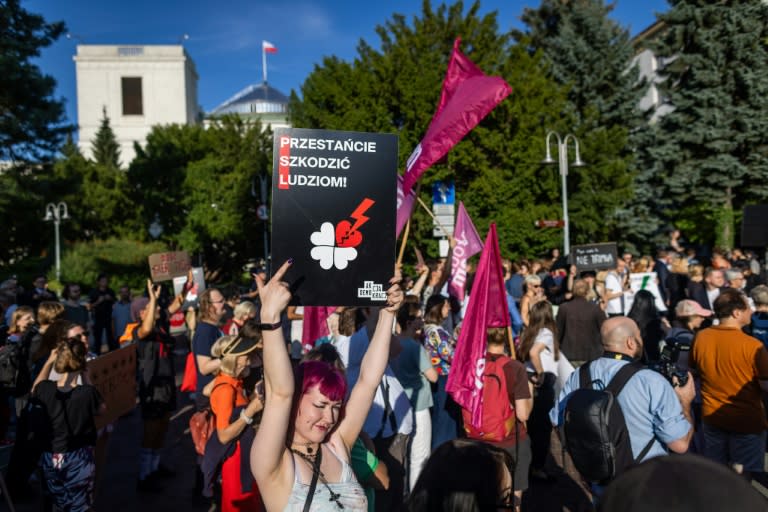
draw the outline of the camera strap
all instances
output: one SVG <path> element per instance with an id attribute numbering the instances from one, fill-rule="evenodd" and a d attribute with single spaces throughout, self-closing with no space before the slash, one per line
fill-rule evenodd
<path id="1" fill-rule="evenodd" d="M 604 351 L 603 357 L 616 360 L 621 360 L 631 362 L 635 362 L 635 358 L 622 353 L 615 352 L 609 351 Z"/>

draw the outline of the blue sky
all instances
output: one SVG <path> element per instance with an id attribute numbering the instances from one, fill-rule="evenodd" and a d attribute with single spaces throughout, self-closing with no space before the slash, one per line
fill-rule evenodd
<path id="1" fill-rule="evenodd" d="M 411 18 L 421 12 L 421 0 L 383 0 L 367 2 L 346 0 L 287 0 L 279 1 L 247 0 L 198 1 L 164 0 L 103 1 L 83 0 L 26 0 L 21 3 L 25 9 L 42 15 L 49 21 L 65 20 L 72 39 L 63 37 L 43 52 L 38 62 L 42 70 L 58 81 L 57 96 L 65 98 L 68 121 L 76 124 L 76 97 L 74 56 L 77 42 L 88 44 L 177 44 L 184 33 L 190 35 L 184 44 L 195 63 L 199 76 L 198 89 L 199 101 L 206 113 L 249 84 L 261 82 L 261 40 L 268 40 L 278 48 L 278 53 L 268 56 L 269 83 L 286 94 L 292 89 L 298 90 L 306 77 L 324 56 L 335 55 L 344 59 L 355 58 L 357 41 L 361 38 L 378 47 L 375 27 L 389 19 L 395 11 Z M 666 0 L 618 0 L 613 16 L 634 35 L 655 22 L 655 13 L 667 11 Z M 483 14 L 496 9 L 501 30 L 520 26 L 519 16 L 525 6 L 536 6 L 539 2 L 519 0 L 484 0 L 481 4 Z"/>

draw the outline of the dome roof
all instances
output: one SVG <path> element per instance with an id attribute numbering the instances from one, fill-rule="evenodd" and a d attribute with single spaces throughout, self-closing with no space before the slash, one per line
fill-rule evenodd
<path id="1" fill-rule="evenodd" d="M 211 111 L 209 115 L 214 116 L 230 113 L 245 114 L 287 114 L 288 97 L 283 93 L 263 82 L 263 83 L 250 85 Z"/>

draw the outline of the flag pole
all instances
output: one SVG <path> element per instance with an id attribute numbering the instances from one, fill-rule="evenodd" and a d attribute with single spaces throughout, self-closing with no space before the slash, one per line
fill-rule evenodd
<path id="1" fill-rule="evenodd" d="M 507 334 L 509 346 L 510 353 L 510 357 L 513 359 L 517 359 L 516 357 L 516 353 L 514 343 L 514 339 L 511 326 L 507 326 Z"/>
<path id="2" fill-rule="evenodd" d="M 397 262 L 398 266 L 402 263 L 404 252 L 409 235 L 409 233 L 411 222 L 411 217 L 409 217 L 405 227 Z M 417 182 L 414 194 L 417 198 L 419 193 L 421 184 Z"/>
<path id="3" fill-rule="evenodd" d="M 426 211 L 441 230 L 446 237 L 450 238 L 451 236 L 447 231 L 444 226 L 440 223 L 433 213 L 418 195 L 416 198 L 419 203 Z"/>
<path id="4" fill-rule="evenodd" d="M 405 249 L 409 234 L 411 219 L 409 218 L 404 229 L 404 234 L 401 243 L 401 245 L 397 261 L 398 265 L 402 264 Z"/>
<path id="5" fill-rule="evenodd" d="M 262 42 L 262 57 L 263 77 L 263 81 L 266 85 L 267 81 L 267 70 L 266 53 L 265 49 L 264 42 Z"/>

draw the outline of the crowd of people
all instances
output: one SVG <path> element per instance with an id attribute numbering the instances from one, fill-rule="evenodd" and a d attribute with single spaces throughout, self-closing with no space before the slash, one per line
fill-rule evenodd
<path id="1" fill-rule="evenodd" d="M 192 274 L 176 296 L 151 281 L 134 299 L 128 286 L 114 294 L 105 275 L 100 277 L 85 302 L 78 284 L 67 284 L 60 300 L 40 276 L 26 292 L 12 279 L 0 285 L 0 303 L 5 318 L 4 347 L 17 348 L 24 366 L 10 378 L 1 374 L 2 437 L 15 425 L 15 446 L 8 477 L 11 492 L 28 484 L 30 475 L 40 468 L 48 504 L 61 510 L 91 510 L 99 444 L 109 438 L 110 425 L 97 429 L 95 419 L 109 407 L 90 382 L 86 362 L 105 352 L 136 344 L 138 404 L 143 427 L 137 472 L 137 493 L 162 492 L 165 479 L 174 475 L 173 462 L 160 459 L 179 393 L 174 349 L 190 349 L 183 380 L 198 417 L 211 419 L 194 428 L 199 440 L 195 490 L 222 511 L 301 510 L 519 510 L 531 481 L 553 486 L 563 472 L 552 452 L 554 435 L 568 451 L 559 460 L 575 464 L 596 506 L 616 511 L 632 493 L 619 491 L 654 477 L 674 499 L 699 503 L 688 486 L 677 485 L 680 468 L 712 473 L 723 486 L 738 490 L 743 501 L 764 510 L 767 502 L 743 482 L 763 472 L 768 423 L 764 398 L 768 392 L 768 291 L 759 262 L 742 251 L 715 252 L 707 259 L 682 245 L 678 235 L 652 258 L 625 251 L 611 270 L 580 270 L 555 251 L 545 259 L 502 262 L 511 330 L 488 326 L 482 378 L 482 421 L 456 403 L 447 388 L 464 312 L 472 296 L 471 277 L 464 302 L 447 294 L 451 257 L 419 266 L 410 278 L 395 268 L 385 306 L 320 308 L 292 305 L 290 288 L 282 279 L 292 261 L 277 266 L 270 279 L 264 268 L 254 269 L 251 290 L 212 286 L 192 296 Z M 621 419 L 604 427 L 623 436 L 607 474 L 579 414 L 607 393 L 613 394 Z M 631 283 L 637 273 L 645 277 L 639 288 Z M 323 329 L 307 328 L 320 317 Z"/>

